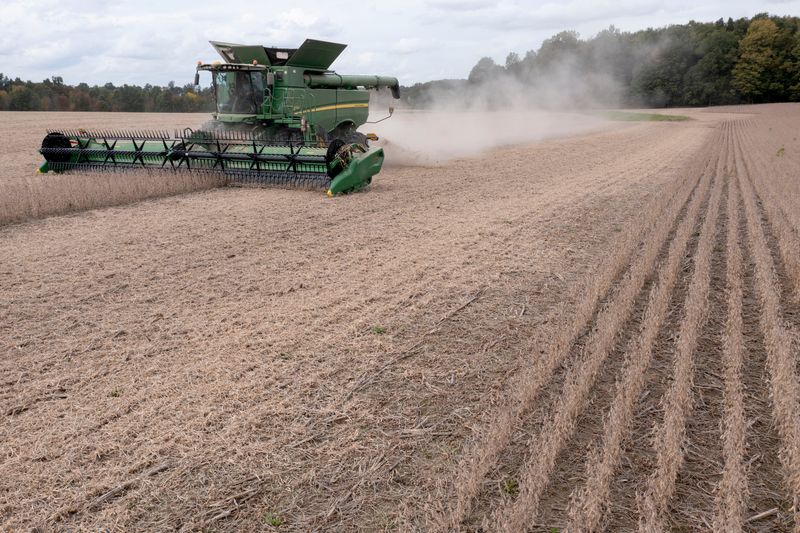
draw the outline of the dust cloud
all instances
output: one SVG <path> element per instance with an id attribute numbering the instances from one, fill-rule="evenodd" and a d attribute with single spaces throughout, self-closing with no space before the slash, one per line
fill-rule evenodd
<path id="1" fill-rule="evenodd" d="M 566 57 L 557 63 L 529 72 L 519 71 L 515 73 L 492 63 L 477 77 L 474 68 L 469 80 L 447 80 L 426 84 L 424 91 L 417 90 L 417 101 L 422 109 L 398 108 L 392 118 L 375 124 L 365 124 L 360 130 L 375 133 L 381 138 L 375 144 L 385 147 L 387 165 L 404 166 L 437 165 L 458 158 L 469 157 L 500 146 L 535 143 L 542 140 L 592 132 L 611 127 L 613 123 L 605 119 L 598 110 L 618 107 L 622 90 L 614 77 L 604 68 L 584 69 L 574 57 Z M 388 107 L 393 103 L 382 90 L 372 98 L 370 120 L 375 121 L 388 115 Z"/>
<path id="2" fill-rule="evenodd" d="M 451 160 L 479 155 L 484 151 L 503 146 L 532 143 L 543 140 L 596 131 L 609 127 L 611 123 L 601 117 L 588 114 L 535 110 L 491 111 L 469 109 L 460 111 L 451 110 L 441 111 L 433 110 L 415 111 L 402 109 L 396 111 L 393 117 L 377 124 L 366 124 L 361 130 L 376 133 L 380 139 L 371 145 L 385 147 L 386 166 L 437 166 Z"/>

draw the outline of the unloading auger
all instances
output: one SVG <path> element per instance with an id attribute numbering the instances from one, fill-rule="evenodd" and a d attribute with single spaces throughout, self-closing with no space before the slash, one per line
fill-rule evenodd
<path id="1" fill-rule="evenodd" d="M 388 86 L 395 98 L 399 98 L 399 82 L 392 77 L 340 75 L 327 69 L 347 45 L 307 39 L 299 49 L 290 49 L 211 42 L 226 62 L 198 63 L 195 85 L 199 83 L 199 72 L 211 72 L 216 105 L 212 120 L 196 130 L 188 129 L 171 133 L 163 131 L 71 130 L 49 130 L 39 150 L 46 160 L 39 168 L 39 172 L 92 171 L 118 171 L 142 169 L 221 173 L 230 185 L 268 185 L 323 188 L 331 196 L 366 187 L 380 170 L 384 159 L 383 149 L 367 145 L 376 136 L 359 132 L 358 127 L 366 123 L 369 111 L 369 90 Z"/>

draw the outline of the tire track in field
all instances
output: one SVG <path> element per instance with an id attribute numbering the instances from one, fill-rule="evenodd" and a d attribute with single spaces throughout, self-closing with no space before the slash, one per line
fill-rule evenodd
<path id="1" fill-rule="evenodd" d="M 620 346 L 629 340 L 635 334 L 644 311 L 647 295 L 655 281 L 656 271 L 651 267 L 625 320 L 618 331 L 606 357 L 608 364 L 603 365 L 595 380 L 588 405 L 580 414 L 576 424 L 582 429 L 570 439 L 556 463 L 556 467 L 542 496 L 540 523 L 560 527 L 563 523 L 563 511 L 568 503 L 569 491 L 562 488 L 565 484 L 571 486 L 583 475 L 582 468 L 585 456 L 579 451 L 585 449 L 592 435 L 601 431 L 600 422 L 611 398 L 607 391 L 613 386 L 614 380 L 624 361 Z M 497 465 L 490 474 L 490 479 L 502 479 L 504 483 L 517 483 L 520 465 L 524 463 L 529 452 L 528 442 L 546 423 L 547 415 L 555 409 L 568 371 L 579 364 L 585 353 L 587 342 L 597 330 L 596 320 L 618 291 L 624 278 L 620 278 L 612 291 L 602 304 L 590 328 L 582 333 L 570 349 L 567 357 L 558 368 L 542 391 L 534 408 L 519 421 L 513 440 L 499 458 Z M 684 219 L 689 207 L 688 202 L 680 210 L 658 252 L 654 265 L 665 259 L 680 222 Z M 498 504 L 487 489 L 494 485 L 487 484 L 479 501 L 481 506 L 474 514 L 485 519 Z M 699 180 L 705 174 L 708 161 L 704 158 L 698 158 L 695 170 L 688 172 Z M 701 207 L 707 200 L 707 195 L 702 195 Z M 698 182 L 695 188 L 695 195 L 702 187 Z M 501 484 L 499 494 L 507 492 Z M 474 524 L 475 516 L 467 524 Z M 690 249 L 695 239 L 691 238 Z"/>
<path id="2" fill-rule="evenodd" d="M 773 189 L 776 176 L 768 174 L 769 167 L 760 151 L 753 150 L 750 144 L 756 141 L 743 129 L 737 132 L 741 137 L 741 144 L 749 148 L 741 161 L 752 188 L 759 219 L 763 227 L 767 246 L 773 257 L 779 302 L 794 344 L 794 352 L 800 354 L 800 236 L 786 219 L 786 213 L 783 209 L 781 200 Z M 800 357 L 796 357 L 796 373 L 800 376 Z M 800 212 L 800 203 L 796 203 L 796 211 Z M 784 196 L 792 198 L 791 192 Z"/>
<path id="3" fill-rule="evenodd" d="M 720 216 L 716 239 L 711 252 L 710 287 L 708 297 L 709 314 L 699 334 L 693 358 L 694 368 L 692 391 L 693 402 L 686 425 L 686 435 L 683 451 L 684 458 L 675 481 L 675 490 L 669 506 L 669 516 L 664 526 L 668 529 L 689 528 L 695 530 L 709 530 L 714 522 L 714 491 L 719 482 L 724 465 L 721 422 L 724 417 L 724 384 L 723 343 L 726 304 L 725 293 L 727 261 L 727 228 L 729 223 L 728 202 L 724 200 L 720 206 Z M 718 171 L 718 177 L 726 183 L 723 198 L 730 196 L 730 177 L 733 172 L 733 134 L 734 120 L 723 124 L 727 132 L 727 141 L 722 149 L 724 157 Z"/>
<path id="4" fill-rule="evenodd" d="M 753 155 L 754 150 L 749 150 L 748 155 L 752 162 L 748 163 L 747 159 L 742 159 L 743 169 L 751 179 L 758 202 L 769 218 L 770 233 L 775 236 L 785 272 L 792 281 L 792 292 L 795 303 L 800 302 L 800 233 L 800 229 L 794 227 L 789 220 L 786 210 L 781 199 L 777 197 L 774 189 L 763 179 L 756 179 L 758 173 L 764 174 L 768 167 L 762 156 L 758 157 Z M 743 144 L 751 147 L 757 143 L 749 130 L 743 128 L 739 133 Z M 800 211 L 800 207 L 795 206 L 795 211 Z"/>
<path id="5" fill-rule="evenodd" d="M 639 334 L 630 341 L 626 349 L 625 367 L 615 387 L 615 396 L 604 425 L 600 444 L 591 451 L 585 468 L 588 477 L 583 485 L 574 492 L 568 512 L 569 520 L 568 531 L 596 531 L 601 529 L 600 522 L 609 502 L 611 481 L 618 467 L 623 451 L 622 444 L 628 433 L 636 403 L 645 385 L 645 373 L 651 363 L 654 344 L 665 320 L 678 272 L 680 257 L 671 254 L 667 266 L 650 293 Z M 719 172 L 720 163 L 718 161 L 714 190 L 702 229 L 703 234 L 695 254 L 708 253 L 713 236 L 716 213 L 723 184 Z M 698 282 L 707 284 L 709 263 L 700 261 L 695 263 L 695 277 L 689 289 L 689 299 Z"/>
<path id="6" fill-rule="evenodd" d="M 577 418 L 584 407 L 596 377 L 606 359 L 618 332 L 627 319 L 646 277 L 652 268 L 653 262 L 638 262 L 633 268 L 616 298 L 599 314 L 594 331 L 587 340 L 585 349 L 586 357 L 577 365 L 568 370 L 564 386 L 553 415 L 547 419 L 537 438 L 532 438 L 530 443 L 532 447 L 520 474 L 520 491 L 517 499 L 503 505 L 495 512 L 494 519 L 497 526 L 493 530 L 520 531 L 537 515 L 542 494 L 547 486 L 558 456 L 566 442 L 575 430 Z M 664 278 L 665 295 L 670 293 L 675 279 L 680 259 L 684 254 L 701 207 L 701 198 L 705 197 L 713 177 L 713 170 L 703 182 L 702 188 L 694 198 L 670 245 L 668 264 L 661 271 Z M 651 255 L 654 261 L 657 253 L 655 249 Z M 720 187 L 715 184 L 715 191 Z"/>
<path id="7" fill-rule="evenodd" d="M 668 355 L 658 349 L 664 344 L 664 335 L 670 336 L 677 328 L 675 316 L 679 315 L 689 284 L 691 261 L 682 258 L 680 269 L 673 288 L 659 307 L 653 300 L 657 288 L 648 286 L 640 297 L 634 316 L 596 383 L 586 409 L 579 419 L 575 435 L 559 458 L 547 492 L 540 505 L 539 524 L 565 531 L 609 531 L 604 520 L 610 514 L 611 484 L 620 468 L 620 461 L 625 457 L 624 448 L 631 439 L 630 429 L 638 400 L 654 392 L 646 385 L 654 361 L 667 368 L 662 361 L 668 359 Z M 693 258 L 697 246 L 700 226 L 698 225 L 690 240 L 684 257 Z M 718 149 L 707 150 L 711 158 L 717 157 Z M 665 254 L 659 263 L 666 262 Z M 720 159 L 716 166 L 724 164 Z"/>
<path id="8" fill-rule="evenodd" d="M 662 496 L 656 503 L 656 519 L 640 514 L 639 529 L 643 531 L 679 530 L 756 531 L 788 531 L 786 512 L 793 505 L 780 495 L 784 490 L 776 485 L 777 445 L 768 425 L 762 421 L 768 414 L 766 389 L 759 378 L 758 352 L 763 344 L 753 332 L 748 292 L 755 283 L 745 273 L 737 275 L 741 289 L 739 296 L 729 294 L 728 301 L 739 301 L 740 349 L 748 348 L 748 357 L 740 356 L 737 383 L 735 357 L 724 353 L 731 341 L 720 342 L 725 329 L 710 317 L 701 331 L 694 356 L 696 367 L 689 375 L 694 380 L 688 389 L 698 403 L 685 417 L 683 447 L 672 445 L 679 453 L 672 457 L 683 460 L 683 466 L 674 470 L 672 498 Z M 722 208 L 721 224 L 728 231 L 736 231 L 736 237 L 723 237 L 722 231 L 711 252 L 709 297 L 712 309 L 728 309 L 722 294 L 724 283 L 721 275 L 728 269 L 728 254 L 732 253 L 739 261 L 740 273 L 745 250 L 724 246 L 730 238 L 736 242 L 747 234 L 740 225 L 745 223 L 728 206 L 738 206 L 736 167 L 743 167 L 744 152 L 737 133 L 742 122 L 733 122 L 724 126 L 728 135 L 726 172 L 717 174 L 727 180 L 727 195 L 732 195 Z M 617 474 L 612 483 L 618 484 L 610 499 L 621 498 L 616 503 L 616 521 L 603 521 L 602 506 L 589 506 L 589 523 L 573 519 L 585 517 L 579 504 L 585 501 L 585 492 L 578 492 L 573 502 L 570 531 L 636 529 L 636 510 L 625 506 L 626 493 L 630 493 L 632 480 L 653 468 L 644 495 L 648 495 L 664 461 L 658 454 L 651 460 L 632 462 L 623 452 L 621 461 L 628 461 L 623 475 Z M 776 297 L 779 305 L 791 291 L 780 261 L 781 253 L 770 230 L 769 220 L 764 217 L 765 246 L 777 268 Z M 668 391 L 661 400 L 665 404 L 664 427 L 671 411 Z M 650 406 L 642 405 L 637 416 L 645 419 L 653 405 L 650 398 Z M 651 378 L 642 398 L 658 390 Z M 670 371 L 666 368 L 655 371 L 655 378 L 663 380 Z M 662 432 L 654 440 L 661 449 L 667 446 Z M 795 314 L 784 309 L 780 316 L 792 322 Z M 784 382 L 785 391 L 797 383 L 795 376 Z M 728 488 L 723 495 L 719 489 L 724 475 Z M 727 420 L 721 428 L 716 428 L 724 410 Z M 694 289 L 689 289 L 684 311 L 688 315 L 688 303 Z M 585 469 L 599 477 L 592 462 Z M 635 456 L 641 457 L 640 445 L 634 444 Z M 633 521 L 620 518 L 620 514 L 634 515 Z M 671 381 L 673 388 L 680 375 L 676 371 Z M 716 508 L 709 508 L 716 491 Z M 721 393 L 724 389 L 728 406 L 724 405 Z M 791 325 L 784 325 L 791 339 Z M 761 206 L 756 196 L 756 214 Z M 647 511 L 645 496 L 641 511 Z M 739 390 L 739 402 L 732 398 Z M 727 453 L 728 467 L 722 465 Z M 761 515 L 774 507 L 778 510 Z M 761 268 L 765 262 L 759 258 Z"/>
<path id="9" fill-rule="evenodd" d="M 693 199 L 699 195 L 698 187 L 699 176 L 694 178 L 690 175 L 679 181 L 661 197 L 655 200 L 646 210 L 649 221 L 634 227 L 626 227 L 613 249 L 621 251 L 595 276 L 591 276 L 577 293 L 583 294 L 577 310 L 561 310 L 562 318 L 555 323 L 567 323 L 564 327 L 555 332 L 555 337 L 546 355 L 531 366 L 513 388 L 516 392 L 514 399 L 491 423 L 489 428 L 484 431 L 484 438 L 469 449 L 461 463 L 455 482 L 455 503 L 433 518 L 434 527 L 442 531 L 456 529 L 471 511 L 473 502 L 480 492 L 486 475 L 497 462 L 498 456 L 510 442 L 514 427 L 535 400 L 561 364 L 580 335 L 595 317 L 598 305 L 617 282 L 629 265 L 629 259 L 643 239 L 646 247 L 634 264 L 639 266 L 640 273 L 632 280 L 630 271 L 624 281 L 628 294 L 643 282 L 648 265 L 652 265 L 659 250 L 659 243 L 666 241 L 669 232 L 682 207 L 693 193 Z"/>
<path id="10" fill-rule="evenodd" d="M 726 243 L 727 253 L 726 274 L 727 296 L 727 313 L 723 341 L 724 387 L 724 418 L 722 422 L 722 436 L 724 465 L 721 479 L 716 487 L 715 514 L 713 524 L 714 530 L 735 533 L 742 531 L 746 502 L 748 497 L 747 474 L 745 463 L 747 421 L 745 417 L 742 375 L 744 364 L 743 357 L 744 348 L 742 307 L 743 291 L 742 252 L 739 244 L 740 238 L 739 227 L 740 221 L 738 189 L 732 179 L 734 168 L 726 169 L 728 184 L 727 212 L 728 216 Z"/>
<path id="11" fill-rule="evenodd" d="M 647 282 L 626 309 L 626 317 L 609 333 L 605 315 L 621 301 L 622 283 L 629 280 L 634 266 L 609 292 L 588 333 L 576 336 L 559 366 L 538 391 L 559 391 L 532 416 L 519 419 L 530 436 L 524 458 L 507 464 L 516 473 L 522 460 L 519 496 L 502 497 L 484 530 L 518 531 L 547 529 L 560 521 L 563 497 L 551 495 L 569 490 L 577 482 L 567 513 L 569 531 L 616 530 L 603 520 L 615 496 L 613 487 L 621 461 L 628 459 L 623 447 L 630 433 L 631 416 L 643 417 L 661 395 L 647 388 L 653 376 L 670 384 L 660 400 L 663 414 L 654 433 L 652 461 L 625 467 L 645 480 L 640 491 L 639 530 L 649 532 L 670 529 L 733 531 L 789 530 L 787 511 L 797 510 L 800 479 L 800 416 L 797 409 L 800 396 L 793 345 L 798 320 L 790 296 L 793 290 L 786 253 L 769 203 L 776 201 L 770 193 L 760 197 L 751 154 L 743 149 L 742 121 L 730 121 L 720 126 L 723 142 L 714 147 L 717 164 L 710 170 L 714 188 L 706 207 L 701 200 L 698 210 L 706 213 L 695 249 L 688 245 L 683 275 L 675 274 L 672 288 L 664 289 L 660 309 L 653 303 L 663 283 L 664 269 L 650 290 Z M 654 366 L 654 346 L 671 342 L 669 332 L 678 330 L 672 367 Z M 614 397 L 609 401 L 601 391 L 619 368 Z M 544 521 L 536 521 L 546 494 L 554 510 Z M 613 347 L 633 327 L 640 331 L 622 350 Z M 783 466 L 784 488 L 776 484 L 778 455 Z M 582 444 L 595 441 L 587 461 L 581 458 Z M 592 437 L 598 433 L 595 414 L 604 419 L 601 438 Z M 663 316 L 680 315 L 680 323 L 668 325 Z M 773 415 L 778 436 L 762 419 Z M 761 384 L 758 374 L 765 370 L 770 381 Z M 576 460 L 586 481 L 574 475 Z M 689 285 L 678 289 L 676 280 L 685 278 Z M 672 250 L 678 233 L 666 239 Z M 635 518 L 621 529 L 636 528 Z M 646 311 L 640 301 L 649 293 Z M 800 522 L 795 514 L 794 530 L 800 530 Z M 608 345 L 598 340 L 610 335 Z"/>
<path id="12" fill-rule="evenodd" d="M 742 148 L 741 139 L 737 139 L 737 182 L 743 198 L 748 231 L 748 242 L 755 258 L 755 285 L 761 309 L 760 322 L 766 345 L 772 413 L 782 444 L 779 456 L 784 468 L 785 483 L 793 503 L 795 528 L 800 529 L 800 448 L 800 403 L 800 385 L 797 378 L 795 356 L 792 352 L 792 340 L 791 333 L 783 317 L 780 299 L 780 285 L 776 273 L 775 260 L 768 246 L 764 227 L 761 221 L 752 184 L 753 176 L 748 175 L 744 162 L 746 155 Z"/>
<path id="13" fill-rule="evenodd" d="M 723 180 L 717 166 L 715 187 L 701 231 L 701 236 L 694 258 L 694 272 L 683 307 L 683 317 L 680 324 L 674 359 L 673 381 L 663 400 L 664 418 L 654 434 L 653 442 L 656 453 L 655 469 L 650 476 L 642 499 L 640 532 L 655 533 L 665 529 L 665 518 L 675 491 L 678 473 L 685 460 L 684 454 L 687 437 L 687 427 L 692 411 L 695 394 L 693 388 L 695 384 L 696 354 L 699 339 L 708 316 L 711 275 L 712 249 L 716 236 L 717 224 Z M 728 125 L 723 125 L 723 129 L 729 129 Z"/>
<path id="14" fill-rule="evenodd" d="M 745 503 L 745 518 L 773 508 L 784 509 L 791 507 L 784 484 L 779 456 L 781 441 L 771 415 L 769 377 L 767 369 L 766 343 L 760 324 L 761 311 L 755 284 L 755 257 L 747 244 L 749 240 L 741 190 L 734 174 L 731 178 L 731 188 L 736 192 L 739 217 L 738 229 L 740 248 L 742 255 L 742 325 L 745 356 L 743 361 L 742 378 L 744 392 L 744 408 L 747 426 L 747 431 L 745 435 L 747 484 L 748 499 Z M 743 526 L 744 531 L 792 531 L 791 520 L 781 513 Z"/>
<path id="15" fill-rule="evenodd" d="M 636 403 L 627 438 L 623 440 L 623 451 L 617 471 L 611 481 L 608 509 L 604 516 L 603 529 L 610 531 L 630 531 L 637 529 L 639 518 L 635 494 L 645 489 L 648 475 L 652 470 L 655 463 L 655 451 L 652 447 L 651 433 L 654 421 L 662 416 L 660 400 L 665 397 L 672 378 L 672 365 L 675 349 L 675 340 L 683 310 L 683 306 L 691 279 L 693 259 L 699 240 L 700 222 L 696 226 L 687 254 L 681 263 L 681 273 L 669 301 L 667 315 L 657 335 L 650 364 L 645 373 L 643 389 Z"/>

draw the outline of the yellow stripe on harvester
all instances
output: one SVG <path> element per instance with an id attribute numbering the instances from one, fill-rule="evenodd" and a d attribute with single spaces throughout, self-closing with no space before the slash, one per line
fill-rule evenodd
<path id="1" fill-rule="evenodd" d="M 305 113 L 334 110 L 336 109 L 357 108 L 365 108 L 370 105 L 367 103 L 352 103 L 348 104 L 340 104 L 324 106 L 314 108 L 310 108 L 299 111 L 300 114 Z"/>

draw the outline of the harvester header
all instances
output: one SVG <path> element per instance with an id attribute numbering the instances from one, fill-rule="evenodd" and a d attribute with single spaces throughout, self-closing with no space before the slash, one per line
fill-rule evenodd
<path id="1" fill-rule="evenodd" d="M 381 167 L 384 155 L 381 148 L 369 148 L 368 141 L 378 137 L 357 130 L 368 121 L 370 89 L 390 88 L 394 98 L 399 98 L 399 81 L 394 77 L 371 75 L 341 75 L 328 69 L 345 48 L 344 44 L 308 39 L 298 49 L 209 41 L 225 62 L 197 62 L 195 86 L 202 72 L 210 72 L 216 108 L 211 120 L 196 130 L 185 130 L 174 135 L 159 134 L 144 138 L 140 132 L 88 132 L 84 130 L 52 131 L 45 137 L 40 151 L 46 160 L 39 171 L 107 170 L 146 167 L 224 172 L 230 184 L 298 184 L 323 186 L 332 195 L 365 187 Z"/>

